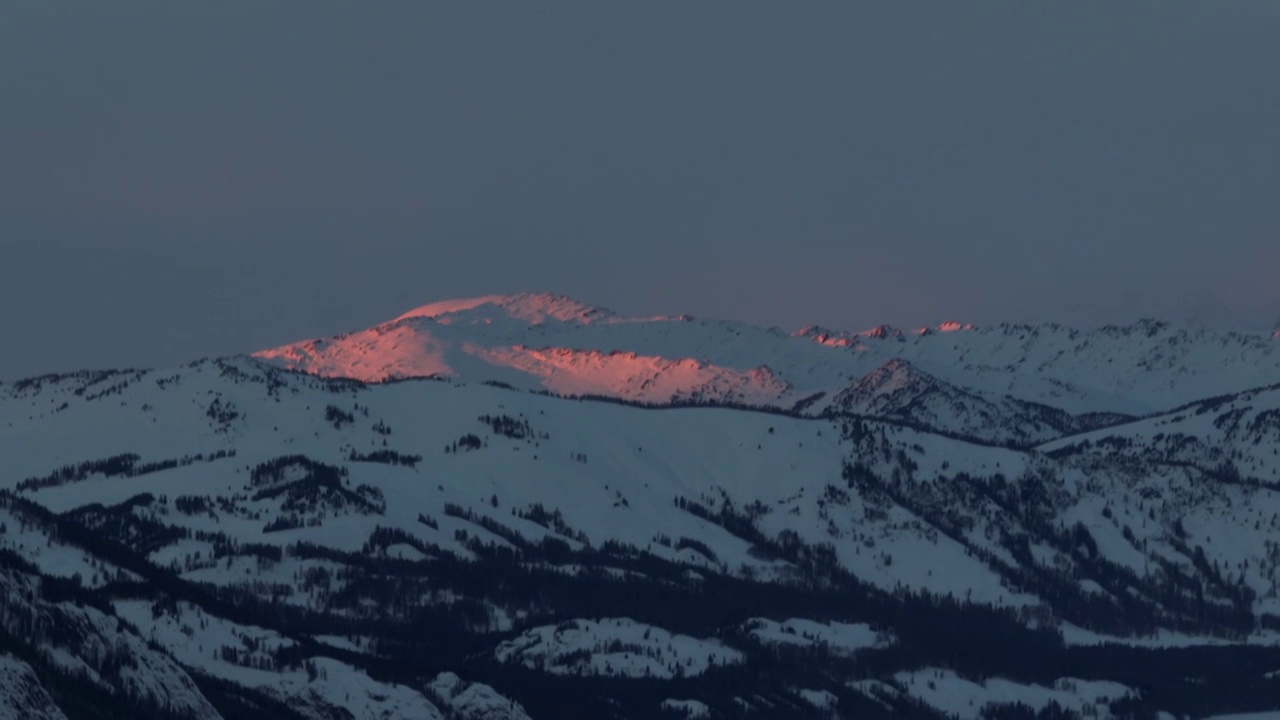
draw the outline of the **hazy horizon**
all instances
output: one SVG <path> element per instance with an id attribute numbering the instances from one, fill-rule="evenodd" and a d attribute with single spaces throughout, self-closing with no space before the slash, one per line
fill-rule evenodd
<path id="1" fill-rule="evenodd" d="M 0 8 L 0 321 L 8 332 L 0 380 L 87 368 L 165 366 L 367 327 L 434 300 L 525 291 L 555 292 L 631 315 L 686 313 L 794 330 L 812 323 L 855 332 L 883 323 L 909 328 L 952 320 L 977 323 L 1056 321 L 1085 327 L 1149 316 L 1268 331 L 1280 313 L 1274 274 L 1280 263 L 1280 94 L 1269 91 L 1280 63 L 1280 7 L 1273 3 L 1140 2 L 1118 6 L 964 5 L 934 0 L 886 5 L 779 7 L 762 3 L 622 7 L 560 1 L 501 8 L 457 3 L 385 5 L 356 12 L 343 4 L 177 6 L 146 1 L 71 10 L 38 2 Z"/>

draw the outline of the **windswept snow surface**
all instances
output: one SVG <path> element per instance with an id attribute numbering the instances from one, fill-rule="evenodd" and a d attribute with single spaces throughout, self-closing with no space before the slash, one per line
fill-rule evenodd
<path id="1" fill-rule="evenodd" d="M 1110 718 L 1109 703 L 1132 694 L 1133 690 L 1120 684 L 1107 681 L 1090 681 L 1071 678 L 1058 679 L 1051 687 L 1016 683 L 1000 678 L 990 678 L 980 682 L 964 679 L 948 669 L 925 669 L 910 673 L 899 673 L 895 678 L 906 693 L 941 711 L 956 714 L 963 720 L 979 720 L 986 708 L 997 705 L 1022 704 L 1038 711 L 1055 704 L 1061 708 L 1086 717 Z"/>
<path id="2" fill-rule="evenodd" d="M 490 686 L 480 683 L 468 683 L 455 674 L 447 672 L 439 675 L 428 687 L 439 703 L 452 713 L 451 720 L 532 720 L 521 705 L 499 694 Z"/>
<path id="3" fill-rule="evenodd" d="M 852 654 L 859 650 L 891 644 L 891 638 L 877 632 L 865 623 L 819 622 L 803 619 L 793 618 L 780 622 L 762 618 L 753 618 L 743 626 L 751 636 L 766 644 L 800 646 L 798 647 L 821 646 L 840 654 Z"/>
<path id="4" fill-rule="evenodd" d="M 837 710 L 839 704 L 839 700 L 837 696 L 829 691 L 808 689 L 799 689 L 795 693 L 806 702 L 818 709 L 827 711 L 833 713 Z"/>
<path id="5" fill-rule="evenodd" d="M 517 663 L 555 674 L 649 678 L 695 677 L 715 666 L 737 664 L 744 660 L 743 654 L 714 639 L 700 639 L 678 634 L 623 618 L 608 618 L 597 620 L 574 620 L 555 626 L 536 627 L 499 646 L 494 655 L 503 663 Z"/>

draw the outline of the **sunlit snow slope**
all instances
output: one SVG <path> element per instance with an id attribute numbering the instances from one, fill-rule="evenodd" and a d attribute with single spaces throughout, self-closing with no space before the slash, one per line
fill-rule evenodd
<path id="1" fill-rule="evenodd" d="M 812 415 L 835 412 L 872 414 L 999 443 L 1033 443 L 1216 395 L 1271 383 L 1280 375 L 1280 358 L 1273 336 L 1181 328 L 1153 321 L 1083 332 L 1055 325 L 974 327 L 951 322 L 912 333 L 882 326 L 860 334 L 810 327 L 793 334 L 742 324 L 683 316 L 630 318 L 558 295 L 524 294 L 438 302 L 369 329 L 265 350 L 255 355 L 278 365 L 328 377 L 348 377 L 370 382 L 415 377 L 446 377 L 471 382 L 489 382 L 569 396 L 598 396 L 652 404 L 727 404 L 777 408 Z"/>

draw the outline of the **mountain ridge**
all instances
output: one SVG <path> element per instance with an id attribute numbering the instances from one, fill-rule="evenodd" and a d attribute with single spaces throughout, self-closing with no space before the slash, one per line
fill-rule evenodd
<path id="1" fill-rule="evenodd" d="M 294 356 L 207 358 L 177 368 L 52 374 L 0 386 L 0 687 L 23 699 L 14 713 L 49 717 L 280 718 L 393 717 L 459 720 L 908 717 L 1021 718 L 1203 717 L 1280 709 L 1280 391 L 1270 340 L 1146 323 L 1085 333 L 1054 326 L 1001 326 L 946 333 L 786 333 L 716 320 L 626 318 L 557 296 L 429 304 L 399 321 L 298 347 Z M 1118 414 L 1106 389 L 1168 401 L 1151 412 Z M 334 369 L 357 367 L 371 380 L 320 371 L 326 358 Z"/>
<path id="2" fill-rule="evenodd" d="M 1032 402 L 1074 416 L 1108 415 L 1138 416 L 1252 385 L 1263 385 L 1280 372 L 1274 337 L 1186 328 L 1152 320 L 1082 332 L 1056 324 L 976 327 L 949 321 L 926 333 L 909 333 L 883 326 L 859 333 L 845 333 L 812 325 L 790 335 L 746 324 L 688 317 L 627 317 L 563 296 L 543 293 L 487 297 L 431 304 L 370 329 L 258 351 L 254 356 L 285 367 L 326 376 L 376 381 L 410 377 L 449 377 L 466 382 L 491 382 L 569 396 L 600 396 L 658 404 L 698 399 L 787 409 L 821 393 L 830 398 L 890 361 L 899 360 L 989 403 Z M 1004 433 L 1008 436 L 1043 437 L 1029 430 Z M 774 381 L 758 379 L 765 367 Z M 817 403 L 808 411 L 821 412 L 825 406 Z"/>

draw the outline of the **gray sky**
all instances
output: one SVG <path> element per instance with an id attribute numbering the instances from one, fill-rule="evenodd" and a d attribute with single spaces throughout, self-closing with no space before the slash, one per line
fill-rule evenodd
<path id="1" fill-rule="evenodd" d="M 557 291 L 626 313 L 694 313 L 793 328 L 814 322 L 852 330 L 879 324 L 1052 319 L 1120 320 L 1157 311 L 1267 323 L 1280 315 L 1280 2 L 1235 2 L 655 2 L 93 3 L 14 1 L 0 9 L 0 379 L 90 367 L 166 365 L 364 327 L 436 299 L 525 290 Z"/>

